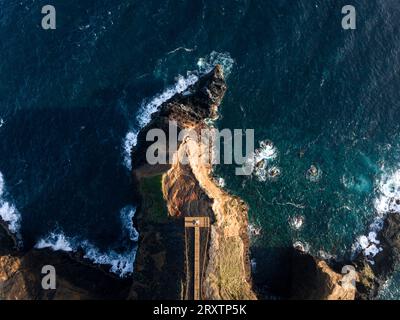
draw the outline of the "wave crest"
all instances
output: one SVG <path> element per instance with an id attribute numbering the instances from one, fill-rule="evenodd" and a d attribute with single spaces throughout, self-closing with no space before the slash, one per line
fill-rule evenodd
<path id="1" fill-rule="evenodd" d="M 35 246 L 38 249 L 43 249 L 47 248 L 56 251 L 62 251 L 69 252 L 76 251 L 80 249 L 84 250 L 84 258 L 89 260 L 95 264 L 106 265 L 110 266 L 109 271 L 114 273 L 123 278 L 133 273 L 133 268 L 136 255 L 136 244 L 139 235 L 133 224 L 133 218 L 136 211 L 135 207 L 131 206 L 126 206 L 121 211 L 121 220 L 124 230 L 128 235 L 131 242 L 124 252 L 120 253 L 114 250 L 110 250 L 106 252 L 101 251 L 101 250 L 87 240 L 81 241 L 75 237 L 67 237 L 62 231 L 58 232 L 52 232 L 46 237 L 39 240 Z"/>
<path id="2" fill-rule="evenodd" d="M 19 241 L 21 241 L 20 233 L 21 221 L 21 215 L 14 205 L 8 202 L 4 199 L 6 192 L 4 177 L 0 171 L 0 217 L 7 225 L 8 230 L 16 236 Z"/>
<path id="3" fill-rule="evenodd" d="M 201 74 L 202 73 L 207 73 L 211 71 L 214 67 L 216 64 L 221 65 L 224 71 L 225 78 L 229 77 L 232 71 L 235 62 L 228 52 L 224 52 L 222 53 L 214 51 L 212 51 L 209 55 L 203 58 L 199 58 L 197 62 L 197 66 Z"/>
<path id="4" fill-rule="evenodd" d="M 234 65 L 234 61 L 228 52 L 220 53 L 213 50 L 207 57 L 199 59 L 197 63 L 198 70 L 194 71 L 188 71 L 186 77 L 179 75 L 175 84 L 150 99 L 150 101 L 144 100 L 136 114 L 134 127 L 126 135 L 123 141 L 123 153 L 124 165 L 130 170 L 132 169 L 131 158 L 131 150 L 137 143 L 137 138 L 139 131 L 143 128 L 150 122 L 152 114 L 156 112 L 163 103 L 172 98 L 175 94 L 185 92 L 187 89 L 198 81 L 200 76 L 209 72 L 218 64 L 222 65 L 224 72 L 226 78 L 231 74 Z"/>
<path id="5" fill-rule="evenodd" d="M 376 238 L 378 234 L 382 229 L 384 224 L 384 219 L 387 214 L 400 214 L 400 170 L 398 170 L 393 173 L 384 175 L 377 184 L 377 192 L 378 194 L 375 200 L 374 205 L 377 215 L 369 227 L 369 231 L 368 235 L 363 235 L 359 236 L 353 246 L 353 256 L 361 252 L 362 252 L 367 259 L 371 264 L 375 264 L 373 258 L 380 252 L 383 250 L 379 242 Z"/>
<path id="6" fill-rule="evenodd" d="M 131 130 L 126 135 L 123 143 L 124 155 L 124 163 L 127 168 L 131 170 L 131 151 L 133 147 L 137 144 L 137 138 L 139 131 L 143 128 L 150 122 L 152 114 L 156 112 L 163 103 L 172 98 L 175 94 L 184 92 L 188 87 L 192 85 L 198 81 L 198 76 L 194 74 L 190 73 L 187 77 L 179 76 L 177 82 L 172 86 L 168 88 L 163 92 L 155 96 L 148 102 L 143 102 L 140 107 L 139 111 L 137 112 L 135 129 Z"/>

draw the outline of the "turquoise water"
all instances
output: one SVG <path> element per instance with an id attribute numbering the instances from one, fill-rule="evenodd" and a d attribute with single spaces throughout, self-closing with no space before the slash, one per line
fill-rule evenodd
<path id="1" fill-rule="evenodd" d="M 221 108 L 221 119 L 216 123 L 219 128 L 254 128 L 257 141 L 272 139 L 279 153 L 273 164 L 281 168 L 281 176 L 275 181 L 258 181 L 257 176 L 245 177 L 234 176 L 234 166 L 220 166 L 215 171 L 226 180 L 228 189 L 244 198 L 250 205 L 251 224 L 261 229 L 261 236 L 252 236 L 252 258 L 256 260 L 255 281 L 270 295 L 281 295 L 287 281 L 287 250 L 299 240 L 313 254 L 340 259 L 349 257 L 357 237 L 368 232 L 369 225 L 377 214 L 374 205 L 380 179 L 399 167 L 399 78 L 400 54 L 399 27 L 400 8 L 396 1 L 361 0 L 353 1 L 358 13 L 358 30 L 345 32 L 341 27 L 341 9 L 345 1 L 328 0 L 232 1 L 127 1 L 51 1 L 57 10 L 57 31 L 48 32 L 40 29 L 41 3 L 33 0 L 17 1 L 0 1 L 0 117 L 4 122 L 0 127 L 0 170 L 4 179 L 4 192 L 0 192 L 1 199 L 14 206 L 19 215 L 21 237 L 26 248 L 42 243 L 71 251 L 82 245 L 94 261 L 125 266 L 134 260 L 135 242 L 134 231 L 125 218 L 134 214 L 126 152 L 142 122 L 140 117 L 163 98 L 162 93 L 173 93 L 188 84 L 191 76 L 218 62 L 223 64 L 228 74 L 228 92 Z M 306 178 L 306 172 L 313 163 L 321 172 L 320 180 L 313 182 Z M 300 217 L 305 221 L 298 231 L 289 225 L 294 217 Z M 400 298 L 389 285 L 386 297 Z"/>

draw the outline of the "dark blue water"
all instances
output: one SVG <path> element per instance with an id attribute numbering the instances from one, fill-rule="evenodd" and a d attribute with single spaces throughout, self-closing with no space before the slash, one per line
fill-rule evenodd
<path id="1" fill-rule="evenodd" d="M 277 181 L 260 181 L 255 177 L 234 177 L 232 166 L 221 166 L 216 171 L 227 181 L 227 187 L 250 203 L 250 221 L 256 227 L 262 229 L 261 235 L 252 238 L 252 255 L 256 262 L 255 279 L 260 284 L 280 287 L 275 282 L 285 263 L 287 249 L 299 240 L 311 253 L 343 259 L 350 256 L 358 236 L 368 233 L 369 225 L 377 215 L 374 200 L 379 197 L 379 182 L 398 168 L 400 152 L 399 138 L 400 94 L 399 87 L 400 49 L 399 32 L 400 4 L 391 0 L 352 0 L 357 10 L 357 31 L 344 31 L 341 27 L 341 8 L 348 2 L 335 0 L 225 1 L 72 1 L 51 1 L 57 11 L 57 31 L 43 31 L 40 26 L 42 1 L 0 1 L 0 117 L 5 122 L 0 128 L 0 171 L 3 175 L 6 192 L 1 200 L 14 205 L 21 215 L 21 236 L 27 248 L 54 232 L 76 242 L 88 241 L 101 252 L 125 253 L 135 249 L 120 218 L 121 210 L 133 204 L 124 143 L 127 132 L 136 132 L 140 123 L 137 119 L 154 96 L 168 90 L 174 92 L 179 75 L 186 77 L 203 66 L 221 61 L 228 72 L 229 90 L 221 108 L 220 128 L 254 128 L 257 141 L 272 139 L 279 154 L 272 164 L 281 168 L 282 174 Z M 305 173 L 312 163 L 322 171 L 320 180 L 313 182 L 306 179 Z M 304 222 L 299 231 L 290 226 L 292 217 L 301 217 Z M 394 298 L 394 289 L 388 289 L 388 297 Z"/>

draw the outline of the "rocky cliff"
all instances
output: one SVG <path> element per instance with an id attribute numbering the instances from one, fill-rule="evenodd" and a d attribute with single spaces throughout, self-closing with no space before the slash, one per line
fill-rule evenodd
<path id="1" fill-rule="evenodd" d="M 139 134 L 137 147 L 132 151 L 133 174 L 141 205 L 137 215 L 138 226 L 141 234 L 136 268 L 138 271 L 130 297 L 158 297 L 163 295 L 172 298 L 192 298 L 191 287 L 191 253 L 190 246 L 194 244 L 186 233 L 183 223 L 183 217 L 209 217 L 211 222 L 210 230 L 202 230 L 204 262 L 202 280 L 202 297 L 208 299 L 255 299 L 256 297 L 251 287 L 247 225 L 247 206 L 242 200 L 229 194 L 216 185 L 212 175 L 212 166 L 210 162 L 199 160 L 210 153 L 208 146 L 189 134 L 183 134 L 175 152 L 170 154 L 167 146 L 165 150 L 170 165 L 149 165 L 144 156 L 149 145 L 145 138 L 150 129 L 159 128 L 168 134 L 170 121 L 176 122 L 178 134 L 185 128 L 197 133 L 208 128 L 207 120 L 216 118 L 218 109 L 226 90 L 222 67 L 216 66 L 214 70 L 202 78 L 185 93 L 176 95 L 161 106 L 159 111 L 153 115 L 152 120 Z M 148 203 L 150 198 L 162 191 L 161 206 L 164 206 L 164 218 L 149 224 L 152 215 L 158 215 Z M 143 192 L 143 186 L 156 176 L 160 177 L 154 189 Z"/>
<path id="2" fill-rule="evenodd" d="M 50 300 L 121 299 L 127 296 L 131 281 L 119 279 L 96 267 L 84 261 L 79 253 L 71 254 L 63 252 L 56 252 L 49 250 L 40 250 L 32 249 L 27 251 L 23 251 L 16 248 L 13 238 L 8 234 L 4 228 L 0 226 L 0 300 Z M 45 274 L 41 274 L 43 265 L 51 265 L 55 267 L 56 273 L 56 290 L 44 290 L 42 287 L 42 280 Z"/>

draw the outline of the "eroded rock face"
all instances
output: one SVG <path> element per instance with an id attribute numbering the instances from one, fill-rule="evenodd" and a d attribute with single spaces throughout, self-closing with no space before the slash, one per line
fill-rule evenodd
<path id="1" fill-rule="evenodd" d="M 248 220 L 248 207 L 240 198 L 230 195 L 219 187 L 215 182 L 212 176 L 212 167 L 210 163 L 199 160 L 203 155 L 209 151 L 206 145 L 187 136 L 178 151 L 178 156 L 171 169 L 164 175 L 163 184 L 164 197 L 167 201 L 170 216 L 209 216 L 212 222 L 210 242 L 208 252 L 208 262 L 204 279 L 204 299 L 252 299 L 256 298 L 251 286 L 250 264 L 248 259 L 249 241 L 247 232 Z M 175 188 L 187 182 L 188 172 L 193 178 L 189 181 L 195 181 L 194 187 L 182 192 L 182 188 Z M 189 165 L 181 165 L 178 160 L 183 157 L 189 160 Z"/>

